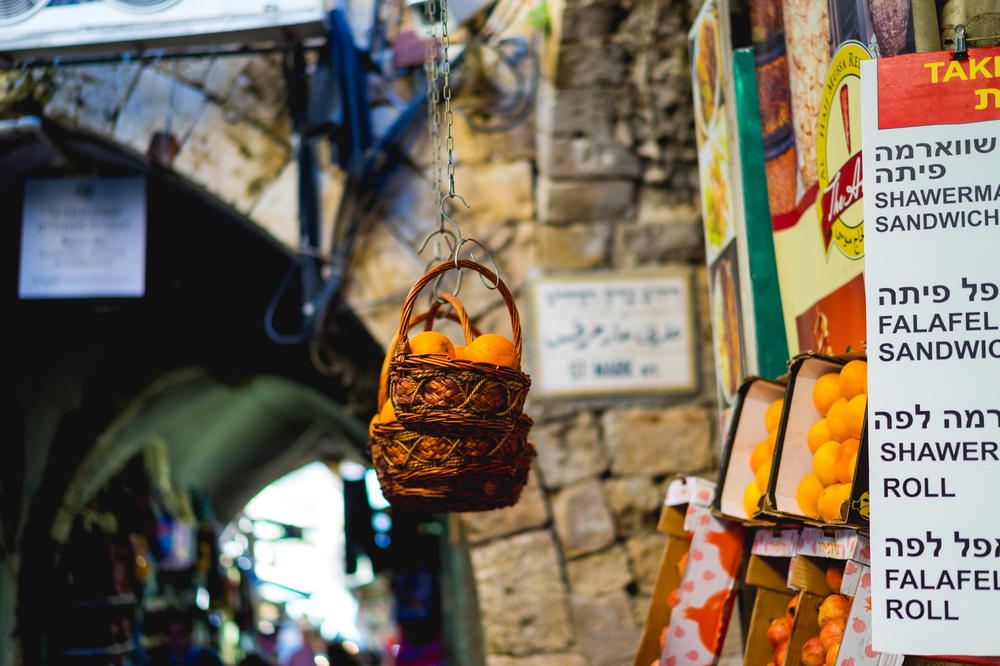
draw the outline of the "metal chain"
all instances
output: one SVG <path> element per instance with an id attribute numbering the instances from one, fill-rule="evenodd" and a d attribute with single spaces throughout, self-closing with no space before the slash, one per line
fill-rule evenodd
<path id="1" fill-rule="evenodd" d="M 448 181 L 448 193 L 450 197 L 455 197 L 455 170 L 453 124 L 454 120 L 451 105 L 452 94 L 450 84 L 451 63 L 449 54 L 450 40 L 448 24 L 448 17 L 447 0 L 439 0 L 441 17 L 443 54 L 442 62 L 443 76 L 442 94 L 444 99 L 445 110 L 446 130 L 447 173 Z"/>
<path id="2" fill-rule="evenodd" d="M 429 149 L 431 154 L 430 177 L 434 194 L 434 201 L 440 201 L 442 197 L 441 176 L 440 117 L 440 94 L 438 84 L 438 48 L 434 26 L 437 20 L 435 13 L 436 0 L 427 0 L 424 4 L 425 17 L 431 30 L 430 36 L 427 41 L 424 68 L 428 88 L 427 101 L 428 135 Z M 443 220 L 439 220 L 440 228 L 444 228 Z"/>
<path id="3" fill-rule="evenodd" d="M 454 117 L 452 108 L 450 44 L 447 0 L 426 0 L 425 11 L 429 25 L 433 26 L 439 18 L 441 26 L 442 57 L 441 62 L 441 86 L 439 91 L 436 61 L 437 45 L 433 38 L 429 44 L 425 66 L 429 89 L 428 99 L 429 137 L 431 144 L 435 199 L 439 204 L 439 228 L 427 236 L 417 252 L 421 254 L 433 238 L 435 243 L 434 263 L 441 261 L 442 239 L 448 246 L 448 259 L 453 260 L 457 268 L 460 251 L 467 242 L 481 248 L 493 265 L 496 282 L 490 283 L 480 274 L 480 280 L 489 289 L 499 288 L 500 270 L 491 253 L 479 241 L 464 236 L 460 227 L 446 212 L 445 207 L 448 200 L 458 199 L 466 208 L 470 206 L 461 195 L 456 194 L 455 177 L 455 143 L 453 133 Z M 444 102 L 446 170 L 448 185 L 447 193 L 442 196 L 440 175 L 441 113 L 440 107 L 442 98 Z M 439 298 L 442 274 L 434 281 L 431 296 L 432 302 Z M 452 293 L 456 296 L 461 289 L 463 270 L 458 270 Z M 433 6 L 437 1 L 440 17 L 433 17 Z M 468 255 L 472 261 L 476 261 L 475 255 L 471 250 Z M 454 229 L 448 229 L 447 223 Z"/>

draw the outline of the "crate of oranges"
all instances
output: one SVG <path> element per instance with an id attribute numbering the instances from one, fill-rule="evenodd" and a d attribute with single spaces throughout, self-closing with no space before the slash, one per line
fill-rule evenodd
<path id="1" fill-rule="evenodd" d="M 804 518 L 812 522 L 827 524 L 847 524 L 862 527 L 867 523 L 867 511 L 859 508 L 866 504 L 861 495 L 867 495 L 866 436 L 867 366 L 863 353 L 834 357 L 806 354 L 793 360 L 790 369 L 785 411 L 777 439 L 775 475 L 764 504 L 766 513 L 774 516 Z"/>
<path id="2" fill-rule="evenodd" d="M 775 455 L 776 441 L 782 414 L 786 388 L 784 380 L 775 380 L 753 377 L 745 380 L 738 390 L 721 463 L 715 509 L 727 516 L 744 522 L 761 523 L 761 500 L 769 487 Z"/>
<path id="3" fill-rule="evenodd" d="M 415 510 L 443 512 L 489 510 L 515 504 L 526 481 L 536 449 L 527 438 L 532 421 L 521 409 L 530 381 L 520 370 L 520 325 L 509 290 L 492 272 L 478 264 L 462 260 L 457 266 L 476 270 L 498 287 L 512 315 L 514 342 L 499 335 L 482 334 L 472 326 L 459 300 L 447 293 L 439 298 L 453 307 L 448 316 L 461 324 L 465 345 L 457 347 L 433 326 L 441 302 L 436 301 L 428 313 L 413 315 L 413 306 L 422 289 L 444 272 L 457 267 L 454 262 L 443 263 L 425 274 L 415 285 L 404 304 L 400 328 L 389 347 L 380 382 L 379 408 L 370 425 L 369 449 L 384 495 L 394 506 Z M 409 338 L 410 329 L 424 321 L 426 330 Z"/>

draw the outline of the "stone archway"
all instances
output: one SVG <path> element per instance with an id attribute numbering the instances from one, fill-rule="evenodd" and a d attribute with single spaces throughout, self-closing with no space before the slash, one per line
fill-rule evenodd
<path id="1" fill-rule="evenodd" d="M 458 189 L 474 206 L 459 214 L 464 230 L 496 249 L 506 277 L 520 299 L 529 273 L 661 267 L 667 265 L 693 272 L 698 288 L 701 388 L 694 394 L 619 401 L 530 404 L 539 459 L 520 505 L 504 512 L 458 517 L 472 552 L 468 581 L 478 595 L 489 666 L 617 666 L 628 662 L 647 606 L 662 538 L 653 527 L 666 479 L 674 472 L 713 473 L 719 437 L 714 415 L 714 379 L 700 221 L 697 208 L 695 156 L 685 33 L 698 1 L 648 0 L 637 2 L 560 0 L 548 3 L 550 29 L 540 50 L 542 74 L 535 111 L 523 123 L 498 134 L 478 134 L 462 113 L 455 115 Z M 270 235 L 295 248 L 294 200 L 295 182 L 275 60 L 221 59 L 79 68 L 59 72 L 39 104 L 47 114 L 145 152 L 151 134 L 164 124 L 156 105 L 174 88 L 176 128 L 184 128 L 176 167 L 248 216 Z M 435 225 L 435 203 L 419 166 L 427 162 L 418 153 L 373 212 L 374 224 L 353 258 L 344 298 L 375 338 L 385 344 L 396 325 L 400 301 L 425 264 L 415 251 L 423 234 Z M 488 330 L 506 331 L 503 310 L 469 289 L 471 311 Z M 528 19 L 521 15 L 510 31 L 531 35 Z M 338 176 L 328 169 L 327 196 L 335 199 Z M 213 162 L 211 170 L 202 167 L 198 154 Z"/>
<path id="2" fill-rule="evenodd" d="M 150 435 L 181 442 L 180 458 L 200 467 L 192 476 L 237 507 L 246 499 L 239 477 L 255 490 L 297 461 L 293 444 L 304 431 L 324 435 L 325 454 L 362 459 L 365 428 L 357 417 L 372 399 L 381 350 L 350 310 L 342 309 L 328 335 L 339 371 L 331 376 L 317 373 L 304 346 L 280 346 L 267 339 L 262 318 L 272 295 L 295 261 L 289 252 L 243 216 L 174 173 L 154 166 L 114 143 L 47 122 L 0 135 L 0 191 L 7 204 L 0 216 L 8 267 L 18 266 L 22 192 L 26 178 L 85 174 L 98 176 L 143 175 L 146 183 L 148 253 L 145 296 L 135 299 L 25 301 L 17 298 L 16 272 L 9 273 L 5 302 L 14 353 L 8 360 L 8 379 L 16 397 L 7 406 L 13 444 L 0 468 L 0 594 L 3 598 L 0 620 L 0 657 L 6 663 L 37 663 L 41 656 L 37 620 L 45 615 L 46 583 L 52 555 L 76 509 Z M 279 310 L 279 325 L 297 320 L 287 309 Z M 16 635 L 26 651 L 19 655 L 12 639 Z M 212 460 L 213 450 L 235 466 Z"/>

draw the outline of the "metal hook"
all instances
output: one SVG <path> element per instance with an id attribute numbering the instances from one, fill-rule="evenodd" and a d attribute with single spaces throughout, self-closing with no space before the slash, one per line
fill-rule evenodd
<path id="1" fill-rule="evenodd" d="M 439 214 L 442 221 L 441 229 L 445 228 L 443 222 L 445 220 L 454 226 L 458 234 L 459 239 L 463 238 L 460 227 L 447 213 L 445 209 L 445 203 L 450 199 L 458 199 L 466 208 L 470 208 L 470 204 L 460 195 L 456 194 L 452 191 L 442 197 L 439 206 Z M 456 257 L 456 268 L 458 265 Z"/>
<path id="2" fill-rule="evenodd" d="M 450 258 L 460 243 L 460 236 L 448 229 L 442 227 L 431 232 L 425 237 L 418 250 L 418 254 L 422 254 L 433 239 L 435 241 L 434 254 L 425 267 L 425 272 L 429 270 L 436 265 Z M 444 277 L 442 273 L 433 282 L 431 298 L 432 302 L 439 300 L 440 286 Z M 449 248 L 446 254 L 442 252 L 441 241 L 442 237 Z M 460 279 L 455 286 L 460 288 Z"/>
<path id="3" fill-rule="evenodd" d="M 461 247 L 466 243 L 472 243 L 480 247 L 486 255 L 493 267 L 496 282 L 491 284 L 484 275 L 479 274 L 480 281 L 487 289 L 492 290 L 498 289 L 501 278 L 500 270 L 496 259 L 486 246 L 474 238 L 463 238 L 459 246 L 455 251 L 454 257 L 457 264 Z M 469 250 L 470 259 L 474 262 L 479 263 L 476 258 L 472 250 Z"/>
<path id="4" fill-rule="evenodd" d="M 964 24 L 957 24 L 954 29 L 954 49 L 952 57 L 953 60 L 967 60 L 968 56 L 966 32 L 966 28 Z"/>

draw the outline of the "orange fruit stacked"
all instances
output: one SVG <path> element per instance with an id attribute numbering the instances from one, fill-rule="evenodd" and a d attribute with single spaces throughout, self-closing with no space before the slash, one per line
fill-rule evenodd
<path id="1" fill-rule="evenodd" d="M 409 339 L 409 354 L 419 356 L 440 356 L 452 359 L 520 369 L 520 365 L 515 345 L 502 335 L 494 334 L 486 334 L 480 335 L 467 345 L 454 345 L 446 335 L 436 331 L 424 331 Z M 369 433 L 373 435 L 374 425 L 381 423 L 390 423 L 396 420 L 394 409 L 391 400 L 387 400 L 370 422 Z"/>
<path id="2" fill-rule="evenodd" d="M 767 666 L 783 666 L 786 660 L 787 651 L 793 627 L 798 597 L 796 596 L 789 602 L 784 616 L 771 621 L 765 634 L 775 653 L 775 659 Z"/>
<path id="3" fill-rule="evenodd" d="M 770 404 L 765 412 L 764 423 L 768 436 L 756 444 L 751 453 L 749 464 L 755 479 L 745 489 L 743 501 L 744 510 L 747 516 L 751 518 L 756 514 L 761 496 L 766 492 L 769 481 L 774 453 L 776 434 L 780 421 L 784 399 L 777 399 Z"/>
<path id="4" fill-rule="evenodd" d="M 849 615 L 852 602 L 852 597 L 840 594 L 838 589 L 824 599 L 818 611 L 818 620 L 821 630 L 819 634 L 807 640 L 802 648 L 801 663 L 805 666 L 835 666 L 837 658 Z M 831 564 L 827 569 L 827 579 L 838 577 L 838 571 L 831 576 L 831 569 L 839 569 L 839 575 L 842 575 L 843 564 Z"/>
<path id="5" fill-rule="evenodd" d="M 866 410 L 867 392 L 867 363 L 861 360 L 853 360 L 844 365 L 839 372 L 825 374 L 818 378 L 813 388 L 813 403 L 822 416 L 810 429 L 807 435 L 807 444 L 813 455 L 813 471 L 802 479 L 797 490 L 797 503 L 805 516 L 830 522 L 839 520 L 842 504 L 849 499 Z"/>

